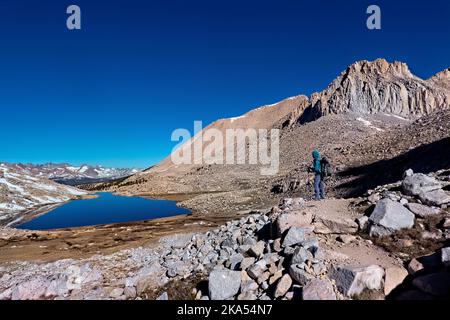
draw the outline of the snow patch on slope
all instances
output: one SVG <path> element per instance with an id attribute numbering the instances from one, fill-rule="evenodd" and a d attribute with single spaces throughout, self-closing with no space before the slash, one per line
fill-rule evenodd
<path id="1" fill-rule="evenodd" d="M 15 165 L 0 164 L 0 220 L 5 221 L 16 219 L 18 214 L 42 205 L 52 204 L 65 202 L 87 193 L 87 192 L 73 187 L 62 185 L 50 180 L 31 176 L 27 170 Z"/>
<path id="2" fill-rule="evenodd" d="M 385 116 L 397 118 L 397 119 L 405 121 L 410 122 L 411 120 L 404 118 L 398 115 L 392 114 L 390 114 L 384 113 Z"/>
<path id="3" fill-rule="evenodd" d="M 359 117 L 355 120 L 362 122 L 365 126 L 375 129 L 376 131 L 383 132 L 384 130 L 375 126 L 373 126 L 371 122 L 361 117 Z"/>

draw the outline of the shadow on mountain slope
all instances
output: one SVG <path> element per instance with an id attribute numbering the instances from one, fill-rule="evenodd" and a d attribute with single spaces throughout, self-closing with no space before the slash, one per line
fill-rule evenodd
<path id="1" fill-rule="evenodd" d="M 377 161 L 370 164 L 352 167 L 337 174 L 338 180 L 343 181 L 335 186 L 336 192 L 344 197 L 356 197 L 361 195 L 369 189 L 373 189 L 377 186 L 396 182 L 402 179 L 404 171 L 410 168 L 417 172 L 427 173 L 437 171 L 437 170 L 450 168 L 450 138 L 448 137 L 429 144 L 420 146 L 413 149 L 394 158 Z"/>

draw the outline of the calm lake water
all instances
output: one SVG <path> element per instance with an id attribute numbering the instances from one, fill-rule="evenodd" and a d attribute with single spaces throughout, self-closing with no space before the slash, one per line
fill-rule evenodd
<path id="1" fill-rule="evenodd" d="M 67 203 L 47 213 L 21 225 L 16 227 L 22 229 L 43 230 L 61 228 L 86 226 L 102 224 L 137 221 L 166 217 L 184 214 L 188 214 L 191 211 L 176 206 L 176 202 L 165 200 L 154 200 L 137 197 L 132 197 L 116 196 L 110 193 L 96 193 L 99 197 L 94 199 L 80 200 L 75 200 Z"/>

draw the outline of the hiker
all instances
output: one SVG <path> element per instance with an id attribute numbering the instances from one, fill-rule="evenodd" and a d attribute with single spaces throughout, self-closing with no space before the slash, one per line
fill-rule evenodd
<path id="1" fill-rule="evenodd" d="M 318 150 L 314 150 L 312 153 L 313 159 L 313 165 L 310 171 L 314 173 L 314 184 L 315 200 L 318 200 L 325 199 L 325 193 L 324 174 L 323 165 L 322 161 L 321 156 Z"/>

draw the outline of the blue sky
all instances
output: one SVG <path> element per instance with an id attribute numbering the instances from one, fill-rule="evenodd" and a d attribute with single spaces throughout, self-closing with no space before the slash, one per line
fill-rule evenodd
<path id="1" fill-rule="evenodd" d="M 410 1 L 368 1 L 358 0 L 326 1 L 276 0 L 268 1 L 126 0 L 116 1 L 48 1 L 0 0 L 0 134 L 1 138 L 0 161 L 21 162 L 61 162 L 148 167 L 168 155 L 175 144 L 169 138 L 175 128 L 193 129 L 193 120 L 202 120 L 205 125 L 219 118 L 238 116 L 254 107 L 275 102 L 289 96 L 323 90 L 338 74 L 354 61 L 381 57 L 407 62 L 415 75 L 426 78 L 450 66 L 450 2 L 446 0 Z M 80 5 L 82 13 L 82 30 L 70 31 L 66 28 L 66 7 L 71 4 Z M 382 30 L 371 31 L 366 28 L 366 9 L 369 4 L 378 4 L 382 11 Z"/>

